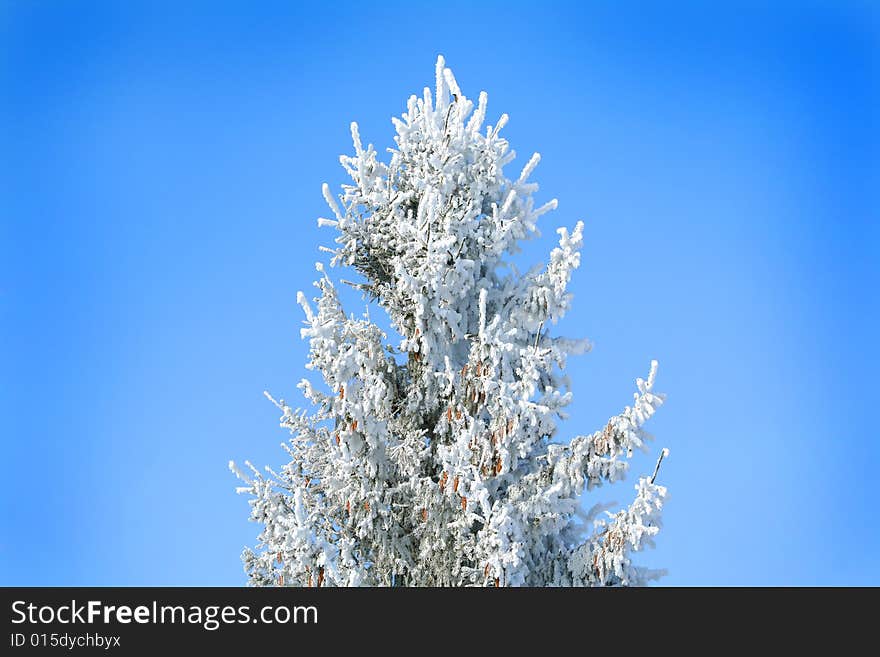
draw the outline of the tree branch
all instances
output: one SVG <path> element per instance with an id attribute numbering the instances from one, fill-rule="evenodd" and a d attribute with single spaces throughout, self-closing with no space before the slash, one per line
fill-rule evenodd
<path id="1" fill-rule="evenodd" d="M 668 448 L 664 448 L 661 452 L 657 462 L 652 476 L 650 482 L 652 484 L 654 484 L 657 475 L 659 471 L 660 466 L 664 458 L 664 457 L 668 456 L 669 452 Z"/>

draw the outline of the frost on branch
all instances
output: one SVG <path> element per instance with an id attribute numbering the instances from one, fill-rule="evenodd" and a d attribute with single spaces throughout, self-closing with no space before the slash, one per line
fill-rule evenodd
<path id="1" fill-rule="evenodd" d="M 375 323 L 346 315 L 333 281 L 318 262 L 317 297 L 311 302 L 299 293 L 310 351 L 307 367 L 317 375 L 298 384 L 311 410 L 296 410 L 272 397 L 292 438 L 285 446 L 291 461 L 277 472 L 232 467 L 251 497 L 251 518 L 263 526 L 256 550 L 245 549 L 243 558 L 251 585 L 332 586 L 371 585 L 517 586 L 642 584 L 655 574 L 631 564 L 631 554 L 652 542 L 666 490 L 651 479 L 639 479 L 636 498 L 628 508 L 599 520 L 581 511 L 582 492 L 624 478 L 628 457 L 650 437 L 641 428 L 664 400 L 653 388 L 658 363 L 652 362 L 647 380 L 638 379 L 633 403 L 595 432 L 559 441 L 558 423 L 573 398 L 563 373 L 568 356 L 587 352 L 590 343 L 551 335 L 551 328 L 570 308 L 569 280 L 580 263 L 584 224 L 558 229 L 559 241 L 545 266 L 520 274 L 510 261 L 522 241 L 538 235 L 537 218 L 556 207 L 555 199 L 536 207 L 531 176 L 541 157 L 535 153 L 512 179 L 503 171 L 516 157 L 501 134 L 507 115 L 487 126 L 487 95 L 481 92 L 476 104 L 463 95 L 441 56 L 436 65 L 436 89 L 410 98 L 403 116 L 392 119 L 397 134 L 387 162 L 381 161 L 372 143 L 364 146 L 356 123 L 351 126 L 354 154 L 339 159 L 352 180 L 335 196 L 326 183 L 322 189 L 331 214 L 318 222 L 336 232 L 330 265 L 348 268 L 358 280 L 350 283 L 383 308 L 402 338 L 394 347 Z"/>

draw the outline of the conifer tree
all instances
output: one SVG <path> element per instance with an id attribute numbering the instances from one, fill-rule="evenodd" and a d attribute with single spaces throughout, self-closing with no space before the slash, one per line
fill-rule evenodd
<path id="1" fill-rule="evenodd" d="M 572 399 L 564 372 L 568 356 L 587 352 L 590 343 L 553 335 L 550 329 L 573 303 L 567 286 L 580 261 L 583 225 L 558 229 L 559 241 L 545 265 L 520 274 L 511 261 L 521 242 L 537 235 L 537 219 L 557 206 L 555 199 L 536 208 L 532 198 L 539 186 L 529 180 L 540 158 L 534 153 L 515 179 L 503 172 L 516 156 L 500 133 L 508 116 L 485 128 L 488 95 L 480 93 L 476 104 L 463 95 L 441 56 L 436 63 L 436 89 L 409 98 L 404 115 L 392 119 L 397 134 L 388 161 L 382 161 L 372 145 L 363 146 L 356 123 L 351 128 L 355 154 L 339 158 L 351 180 L 336 197 L 325 183 L 322 191 L 333 216 L 317 220 L 336 233 L 329 264 L 355 271 L 353 285 L 383 309 L 401 338 L 395 346 L 367 315 L 359 319 L 345 314 L 335 284 L 319 262 L 314 306 L 299 292 L 306 321 L 301 333 L 311 346 L 307 368 L 318 372 L 320 381 L 302 380 L 299 386 L 312 408 L 299 411 L 278 400 L 282 425 L 293 435 L 286 447 L 290 460 L 280 471 L 231 468 L 246 484 L 238 490 L 251 495 L 251 519 L 263 525 L 257 550 L 245 549 L 243 559 L 251 585 L 334 586 L 531 586 L 640 585 L 659 574 L 633 564 L 631 554 L 653 543 L 667 490 L 655 482 L 663 451 L 652 476 L 639 478 L 634 501 L 620 512 L 582 511 L 582 491 L 624 478 L 628 458 L 650 438 L 642 427 L 664 398 L 653 391 L 657 362 L 652 362 L 647 379 L 637 379 L 633 403 L 598 430 L 566 440 L 558 425 Z"/>

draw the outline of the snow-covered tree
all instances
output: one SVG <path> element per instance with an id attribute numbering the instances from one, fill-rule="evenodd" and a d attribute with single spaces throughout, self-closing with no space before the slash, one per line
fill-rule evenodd
<path id="1" fill-rule="evenodd" d="M 500 133 L 508 115 L 486 128 L 487 96 L 481 93 L 476 104 L 463 95 L 441 56 L 436 65 L 436 91 L 410 96 L 402 118 L 393 118 L 396 146 L 383 162 L 371 144 L 364 148 L 356 124 L 351 125 L 355 154 L 339 158 L 352 180 L 336 198 L 325 183 L 322 191 L 333 216 L 317 220 L 337 233 L 329 264 L 354 269 L 355 286 L 383 309 L 402 338 L 395 347 L 386 343 L 386 334 L 368 318 L 345 315 L 336 286 L 319 262 L 315 308 L 299 293 L 306 320 L 301 336 L 310 342 L 309 368 L 320 373 L 320 383 L 305 379 L 298 385 L 312 406 L 311 413 L 275 401 L 291 434 L 288 465 L 264 475 L 247 462 L 247 473 L 229 463 L 246 485 L 238 490 L 251 494 L 252 520 L 264 525 L 257 552 L 247 548 L 242 556 L 251 585 L 334 586 L 459 586 L 638 585 L 659 574 L 633 564 L 631 554 L 653 542 L 666 492 L 652 477 L 639 478 L 633 503 L 620 512 L 582 511 L 582 491 L 624 478 L 628 457 L 650 437 L 641 427 L 664 399 L 653 391 L 657 364 L 652 362 L 647 379 L 638 379 L 634 402 L 597 431 L 560 441 L 558 424 L 572 400 L 564 372 L 567 356 L 587 352 L 590 343 L 551 335 L 550 329 L 572 305 L 567 283 L 580 261 L 583 225 L 561 229 L 547 265 L 520 274 L 510 259 L 521 241 L 537 235 L 536 220 L 557 206 L 556 199 L 535 208 L 531 175 L 540 159 L 536 152 L 514 179 L 503 172 L 516 156 Z"/>

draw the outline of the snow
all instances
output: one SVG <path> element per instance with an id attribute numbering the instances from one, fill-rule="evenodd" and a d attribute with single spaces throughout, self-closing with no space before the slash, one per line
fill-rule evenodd
<path id="1" fill-rule="evenodd" d="M 319 224 L 337 232 L 329 265 L 354 269 L 366 282 L 359 287 L 385 311 L 402 338 L 395 349 L 406 358 L 398 363 L 378 325 L 345 314 L 331 276 L 319 262 L 314 305 L 299 293 L 306 320 L 301 335 L 311 346 L 307 366 L 321 381 L 302 380 L 299 387 L 312 408 L 295 410 L 280 400 L 281 425 L 290 431 L 289 462 L 279 471 L 246 475 L 230 463 L 251 496 L 251 519 L 263 526 L 256 550 L 246 549 L 243 558 L 251 585 L 465 585 L 641 585 L 658 574 L 632 564 L 631 554 L 653 544 L 667 490 L 650 479 L 640 478 L 630 507 L 587 524 L 579 505 L 583 491 L 625 478 L 628 457 L 650 439 L 642 427 L 665 399 L 654 391 L 657 363 L 653 360 L 647 379 L 637 379 L 633 403 L 597 431 L 558 443 L 559 424 L 573 399 L 564 372 L 567 357 L 589 351 L 589 341 L 549 335 L 550 329 L 571 307 L 569 281 L 580 263 L 584 224 L 558 229 L 559 241 L 546 266 L 520 275 L 508 260 L 522 241 L 537 235 L 537 218 L 557 207 L 556 199 L 534 208 L 535 183 L 528 182 L 541 158 L 536 152 L 513 181 L 503 173 L 515 155 L 501 134 L 507 115 L 481 133 L 488 106 L 484 91 L 474 109 L 440 56 L 437 62 L 434 91 L 408 99 L 406 112 L 392 120 L 396 133 L 388 162 L 380 161 L 371 143 L 364 149 L 357 124 L 350 125 L 355 154 L 339 157 L 351 180 L 336 198 L 326 183 L 321 190 L 335 219 L 319 219 Z"/>

